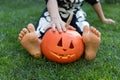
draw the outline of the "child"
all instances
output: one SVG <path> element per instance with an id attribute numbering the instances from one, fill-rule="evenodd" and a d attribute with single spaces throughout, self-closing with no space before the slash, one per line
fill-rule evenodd
<path id="1" fill-rule="evenodd" d="M 73 16 L 72 20 L 70 24 L 72 26 L 82 35 L 83 41 L 85 45 L 85 58 L 88 60 L 93 60 L 95 57 L 100 44 L 101 34 L 96 28 L 92 27 L 91 28 L 89 24 L 86 20 L 86 16 L 85 12 L 81 9 L 81 7 L 85 1 L 92 5 L 99 17 L 102 22 L 109 23 L 115 23 L 115 21 L 114 20 L 105 18 L 105 17 L 101 8 L 101 6 L 99 0 L 46 0 L 47 7 L 43 12 L 43 13 L 40 18 L 35 28 L 34 27 L 32 24 L 28 24 L 28 27 L 22 29 L 19 35 L 19 39 L 21 44 L 30 54 L 36 58 L 39 58 L 41 55 L 40 44 L 43 36 L 45 32 L 48 28 L 52 28 L 52 29 L 54 32 L 56 27 L 57 28 L 59 32 L 66 31 L 65 25 L 67 24 L 65 23 L 70 15 L 71 14 L 73 14 Z"/>

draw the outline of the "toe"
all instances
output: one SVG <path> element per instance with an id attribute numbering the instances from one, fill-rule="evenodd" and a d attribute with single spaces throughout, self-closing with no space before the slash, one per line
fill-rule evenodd
<path id="1" fill-rule="evenodd" d="M 87 26 L 86 25 L 83 29 L 83 33 L 85 33 L 89 31 L 89 27 Z"/>
<path id="2" fill-rule="evenodd" d="M 23 39 L 20 37 L 17 38 L 21 41 Z"/>
<path id="3" fill-rule="evenodd" d="M 99 31 L 97 30 L 96 29 L 95 33 L 99 38 Z"/>
<path id="4" fill-rule="evenodd" d="M 98 30 L 96 33 L 98 37 L 101 37 L 101 34 Z"/>
<path id="5" fill-rule="evenodd" d="M 30 32 L 34 32 L 35 30 L 34 25 L 30 23 L 30 25 L 29 23 L 27 27 Z"/>
<path id="6" fill-rule="evenodd" d="M 24 36 L 27 32 L 28 34 L 28 30 L 25 28 L 24 27 L 20 33 L 20 34 Z"/>
<path id="7" fill-rule="evenodd" d="M 24 35 L 28 33 L 28 30 L 25 28 L 23 28 L 19 34 L 18 39 L 21 40 L 23 40 L 21 39 L 25 36 Z"/>
<path id="8" fill-rule="evenodd" d="M 21 41 L 23 37 L 23 35 L 19 34 L 18 39 Z"/>
<path id="9" fill-rule="evenodd" d="M 18 36 L 22 38 L 24 36 L 22 34 L 18 34 L 20 35 Z"/>
<path id="10" fill-rule="evenodd" d="M 23 28 L 19 34 L 20 37 L 22 37 L 28 32 L 26 28 Z"/>
<path id="11" fill-rule="evenodd" d="M 22 28 L 24 29 L 22 30 L 24 34 L 28 33 L 28 30 L 26 28 Z"/>
<path id="12" fill-rule="evenodd" d="M 90 27 L 90 29 L 94 34 L 96 32 L 96 28 L 92 27 Z"/>
<path id="13" fill-rule="evenodd" d="M 101 36 L 101 34 L 96 28 L 92 27 L 90 27 L 90 29 L 93 33 L 99 37 Z"/>

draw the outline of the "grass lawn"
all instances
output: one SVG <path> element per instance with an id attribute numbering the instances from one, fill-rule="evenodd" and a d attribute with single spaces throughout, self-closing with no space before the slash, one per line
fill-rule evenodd
<path id="1" fill-rule="evenodd" d="M 15 1 L 9 0 L 0 0 L 0 80 L 120 80 L 120 25 L 119 23 L 120 19 L 119 14 L 120 16 L 120 5 L 118 4 L 102 4 L 104 13 L 105 13 L 106 17 L 108 17 L 112 18 L 117 21 L 115 25 L 105 24 L 99 21 L 98 17 L 90 6 L 86 4 L 83 6 L 85 11 L 86 11 L 88 16 L 87 18 L 90 23 L 91 24 L 97 28 L 102 34 L 102 39 L 100 47 L 96 57 L 94 61 L 88 61 L 83 58 L 83 57 L 75 62 L 68 64 L 60 64 L 47 60 L 44 56 L 40 59 L 36 59 L 30 56 L 26 50 L 21 46 L 18 39 L 18 35 L 21 29 L 31 22 L 31 23 L 36 24 L 37 21 L 41 13 L 45 6 L 45 4 L 44 0 L 13 0 Z"/>

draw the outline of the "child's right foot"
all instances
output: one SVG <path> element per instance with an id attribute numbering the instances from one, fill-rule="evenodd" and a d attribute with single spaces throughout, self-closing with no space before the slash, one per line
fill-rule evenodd
<path id="1" fill-rule="evenodd" d="M 101 34 L 100 32 L 93 27 L 89 27 L 85 26 L 83 30 L 83 35 L 82 35 L 84 43 L 85 43 L 85 57 L 87 60 L 91 60 L 95 58 L 97 52 L 100 44 Z"/>
<path id="2" fill-rule="evenodd" d="M 37 35 L 36 35 L 34 26 L 32 24 L 28 24 L 27 30 L 26 28 L 22 28 L 24 29 L 22 30 L 21 31 L 18 38 L 19 38 L 21 44 L 30 54 L 36 58 L 39 58 L 41 56 L 40 43 L 40 39 L 38 39 Z"/>

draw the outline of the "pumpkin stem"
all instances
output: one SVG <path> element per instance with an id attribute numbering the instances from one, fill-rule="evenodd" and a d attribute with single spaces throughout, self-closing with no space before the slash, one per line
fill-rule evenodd
<path id="1" fill-rule="evenodd" d="M 66 23 L 66 28 L 68 28 L 70 24 L 73 17 L 73 13 L 71 13 Z"/>

